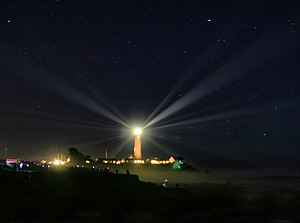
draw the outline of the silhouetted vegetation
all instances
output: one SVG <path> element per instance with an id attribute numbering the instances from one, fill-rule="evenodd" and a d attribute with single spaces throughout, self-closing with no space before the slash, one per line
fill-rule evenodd
<path id="1" fill-rule="evenodd" d="M 77 148 L 68 148 L 68 154 L 73 162 L 76 163 L 85 163 L 86 160 L 90 160 L 92 158 L 88 155 L 84 155 L 83 153 L 79 152 Z"/>

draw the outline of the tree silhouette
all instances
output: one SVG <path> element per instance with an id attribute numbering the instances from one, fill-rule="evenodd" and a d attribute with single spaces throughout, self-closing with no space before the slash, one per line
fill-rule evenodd
<path id="1" fill-rule="evenodd" d="M 72 162 L 79 164 L 79 163 L 83 163 L 85 162 L 85 158 L 88 157 L 83 154 L 79 152 L 77 148 L 68 148 L 68 153 Z M 91 157 L 89 156 L 88 156 L 89 158 Z"/>

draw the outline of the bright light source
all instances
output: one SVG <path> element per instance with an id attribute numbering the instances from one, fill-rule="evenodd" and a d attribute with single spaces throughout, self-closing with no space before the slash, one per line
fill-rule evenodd
<path id="1" fill-rule="evenodd" d="M 56 165 L 59 165 L 60 163 L 60 161 L 56 159 L 53 163 Z"/>
<path id="2" fill-rule="evenodd" d="M 155 160 L 151 160 L 151 164 L 159 164 L 159 161 Z"/>
<path id="3" fill-rule="evenodd" d="M 135 128 L 134 130 L 134 134 L 137 135 L 141 135 L 142 133 L 142 129 L 140 128 Z"/>

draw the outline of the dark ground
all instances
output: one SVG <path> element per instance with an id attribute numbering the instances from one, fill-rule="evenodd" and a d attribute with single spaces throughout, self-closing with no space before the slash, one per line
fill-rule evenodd
<path id="1" fill-rule="evenodd" d="M 0 222 L 131 222 L 241 222 L 300 222 L 299 208 L 300 204 L 300 190 L 278 187 L 269 187 L 257 188 L 252 185 L 248 186 L 244 183 L 201 183 L 186 185 L 189 190 L 179 187 L 163 188 L 152 183 L 147 183 L 140 181 L 137 175 L 132 175 L 108 173 L 100 173 L 96 171 L 87 171 L 75 169 L 60 171 L 34 172 L 0 172 L 0 195 L 1 199 L 0 206 Z M 286 181 L 290 179 L 278 179 Z"/>

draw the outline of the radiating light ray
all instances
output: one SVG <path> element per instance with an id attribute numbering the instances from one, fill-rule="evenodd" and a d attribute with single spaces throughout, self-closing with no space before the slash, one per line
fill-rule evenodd
<path id="1" fill-rule="evenodd" d="M 121 120 L 116 116 L 110 112 L 106 109 L 96 103 L 96 102 L 85 95 L 73 89 L 61 81 L 54 81 L 50 87 L 49 85 L 50 90 L 54 86 L 56 87 L 52 90 L 56 93 L 65 98 L 71 101 L 76 104 L 77 104 L 94 112 L 99 115 L 103 116 L 124 126 L 129 127 L 129 125 Z"/>
<path id="2" fill-rule="evenodd" d="M 197 151 L 198 154 L 201 151 L 207 153 L 207 151 L 201 149 L 201 145 L 199 145 L 199 141 L 197 141 L 197 144 L 193 143 L 189 140 L 188 141 L 181 138 L 179 142 L 177 139 L 168 137 L 164 137 L 164 140 L 167 141 L 171 142 L 172 144 L 176 143 L 177 146 L 175 146 L 167 151 L 168 154 L 166 155 L 171 155 L 171 154 L 175 155 L 179 153 L 180 155 L 183 151 L 187 152 L 187 148 L 190 152 L 192 150 Z M 153 134 L 152 137 L 154 138 L 161 139 L 161 136 L 156 134 Z M 160 149 L 165 150 L 166 150 L 165 146 L 158 145 L 156 146 L 160 146 Z M 155 140 L 153 139 L 151 140 L 155 142 Z M 211 152 L 210 150 L 210 153 L 214 153 L 213 151 Z"/>
<path id="3" fill-rule="evenodd" d="M 98 104 L 92 99 L 85 94 L 78 91 L 73 88 L 68 84 L 64 80 L 60 79 L 52 73 L 46 72 L 32 62 L 31 64 L 32 70 L 29 75 L 24 76 L 24 78 L 37 82 L 40 86 L 44 86 L 56 94 L 70 101 L 75 104 L 94 112 L 99 115 L 107 118 L 113 121 L 118 123 L 123 126 L 130 127 L 127 123 L 119 118 L 114 114 L 110 111 L 99 104 Z M 19 61 L 15 59 L 19 56 L 12 55 L 12 51 L 6 48 L 5 52 L 8 52 L 5 59 L 6 61 L 8 56 L 11 61 L 15 61 L 15 63 L 19 63 Z"/>
<path id="4" fill-rule="evenodd" d="M 151 138 L 148 138 L 148 141 L 158 148 L 165 156 L 169 156 L 171 153 L 170 149 L 169 149 L 162 145 L 157 142 Z"/>
<path id="5" fill-rule="evenodd" d="M 235 81 L 240 79 L 246 75 L 254 74 L 256 69 L 268 62 L 275 59 L 280 56 L 284 53 L 295 50 L 296 46 L 294 45 L 295 41 L 289 42 L 284 41 L 280 42 L 273 42 L 271 37 L 275 34 L 271 32 L 276 32 L 278 37 L 282 36 L 283 34 L 276 30 L 270 32 L 266 35 L 265 35 L 234 58 L 232 59 L 222 67 L 212 74 L 210 75 L 197 86 L 190 91 L 159 114 L 146 124 L 145 127 L 148 127 L 186 108 L 197 101 L 210 94 L 217 89 L 222 88 Z"/>
<path id="6" fill-rule="evenodd" d="M 129 124 L 127 120 L 123 114 L 114 106 L 110 103 L 108 99 L 102 95 L 97 91 L 93 91 L 93 92 L 97 98 L 98 99 L 103 103 L 118 116 L 119 119 L 123 121 L 123 122 L 127 124 L 127 128 L 129 125 Z"/>
<path id="7" fill-rule="evenodd" d="M 126 144 L 127 145 L 131 140 L 132 142 L 132 138 L 128 137 L 130 138 L 126 138 L 123 142 L 118 145 L 116 149 L 114 149 L 113 153 L 113 157 L 117 157 L 121 152 L 124 148 Z M 133 151 L 133 147 L 132 145 L 132 149 Z"/>
<path id="8" fill-rule="evenodd" d="M 40 119 L 41 120 L 52 121 L 69 124 L 73 124 L 77 125 L 88 126 L 98 128 L 111 130 L 112 129 L 116 129 L 120 126 L 114 126 L 114 125 L 101 122 L 97 121 L 93 122 L 83 121 L 78 121 L 78 119 L 62 118 L 56 118 L 58 117 L 54 115 L 52 116 L 47 116 L 35 115 L 31 115 L 32 118 Z M 27 114 L 26 116 L 28 116 Z"/>
<path id="9" fill-rule="evenodd" d="M 151 131 L 152 130 L 156 130 L 158 126 L 158 128 L 163 128 L 170 124 L 176 126 L 176 128 L 186 128 L 186 125 L 192 125 L 197 123 L 193 123 L 193 120 L 200 120 L 201 127 L 203 125 L 203 121 L 206 117 L 210 119 L 206 122 L 212 122 L 220 120 L 224 120 L 251 115 L 262 114 L 269 114 L 273 112 L 275 107 L 279 107 L 281 111 L 282 110 L 290 109 L 291 107 L 295 107 L 295 105 L 298 105 L 298 98 L 287 98 L 282 100 L 274 101 L 270 104 L 269 102 L 258 104 L 254 107 L 249 107 L 226 111 L 208 116 L 206 115 L 199 118 L 193 119 L 186 119 L 189 117 L 195 116 L 199 111 L 191 113 L 176 117 L 172 119 L 169 119 L 163 122 L 159 122 L 159 124 L 153 127 L 146 128 Z M 213 123 L 215 124 L 207 124 L 207 126 L 218 126 L 222 124 L 218 123 L 220 124 Z M 181 123 L 178 126 L 177 123 Z M 239 115 L 239 110 L 241 112 Z M 216 117 L 216 119 L 213 118 Z"/>
<path id="10" fill-rule="evenodd" d="M 81 121 L 83 122 L 76 120 L 72 120 L 64 118 L 58 118 L 55 116 L 52 117 L 33 114 L 23 112 L 23 116 L 27 118 L 25 119 L 29 118 L 34 120 L 49 121 L 67 124 L 83 126 L 83 127 L 87 127 L 101 129 L 106 129 L 108 130 L 113 128 L 117 128 L 110 125 L 107 125 L 100 123 L 99 124 L 94 122 L 87 122 Z M 5 114 L 9 116 L 13 116 L 20 117 L 20 113 L 12 112 L 0 112 L 0 113 Z"/>
<path id="11" fill-rule="evenodd" d="M 206 150 L 201 149 L 203 145 L 203 144 L 207 144 L 207 141 L 205 136 L 203 136 L 203 140 L 200 145 L 199 142 L 199 140 L 195 140 L 195 142 L 191 141 L 191 138 L 189 138 L 186 141 L 184 137 L 179 138 L 181 139 L 179 140 L 175 137 L 173 137 L 165 136 L 163 139 L 172 143 L 176 143 L 178 145 L 171 149 L 173 152 L 175 149 L 180 150 L 177 152 L 188 149 L 189 150 L 194 150 L 198 152 L 208 153 Z M 152 136 L 153 138 L 162 139 L 161 136 L 155 133 Z M 216 151 L 214 151 L 210 150 L 209 153 L 211 154 L 217 154 Z M 214 145 L 216 143 L 210 140 L 209 143 L 210 144 Z M 169 154 L 171 154 L 170 151 Z M 187 147 L 182 147 L 185 146 Z"/>
<path id="12" fill-rule="evenodd" d="M 211 115 L 192 119 L 179 122 L 172 123 L 159 126 L 152 128 L 153 129 L 171 128 L 176 127 L 184 126 L 188 125 L 199 124 L 221 120 L 240 117 L 242 116 L 251 115 L 255 113 L 255 111 L 258 111 L 258 109 L 248 108 L 249 109 L 243 109 L 233 110 L 228 112 L 224 112 Z"/>
<path id="13" fill-rule="evenodd" d="M 103 119 L 99 119 L 94 116 L 81 113 L 77 109 L 75 113 L 73 110 L 72 110 L 64 108 L 60 108 L 60 112 L 64 112 L 63 113 L 64 116 L 69 114 L 73 116 L 76 116 L 82 118 L 81 122 L 85 122 L 84 118 L 85 119 L 89 121 L 89 123 L 91 122 L 95 124 L 102 125 L 112 126 L 119 127 L 119 125 L 116 125 L 117 123 L 110 120 L 109 121 L 111 122 L 107 123 L 105 123 L 104 124 Z M 48 113 L 47 115 L 49 115 Z M 74 118 L 75 120 L 75 117 Z"/>
<path id="14" fill-rule="evenodd" d="M 220 113 L 212 115 L 202 117 L 184 121 L 164 125 L 155 127 L 152 129 L 157 129 L 170 128 L 188 125 L 205 123 L 214 121 L 223 120 L 230 118 L 234 118 L 244 116 L 253 114 L 254 112 L 253 110 L 245 109 L 240 109 L 242 110 L 237 110 L 228 112 Z"/>
<path id="15" fill-rule="evenodd" d="M 79 145 L 82 146 L 89 146 L 94 145 L 100 143 L 107 142 L 121 138 L 123 137 L 120 136 L 111 136 L 113 137 L 101 138 L 103 139 L 85 140 L 84 142 L 80 142 L 74 143 Z"/>
<path id="16" fill-rule="evenodd" d="M 175 118 L 167 119 L 164 121 L 160 121 L 158 125 L 159 126 L 163 126 L 167 124 L 173 123 L 177 123 L 179 121 L 185 120 L 189 118 L 196 117 L 194 116 L 204 111 L 195 111 L 197 112 L 193 112 L 179 116 L 173 117 Z M 151 125 L 150 127 L 146 128 L 148 129 L 152 129 Z"/>
<path id="17" fill-rule="evenodd" d="M 222 48 L 222 45 L 216 44 L 215 41 L 211 41 L 203 51 L 196 59 L 192 66 L 189 67 L 185 72 L 179 79 L 177 83 L 171 90 L 169 93 L 158 106 L 150 115 L 145 121 L 142 126 L 146 126 L 146 124 L 162 109 L 176 92 L 181 87 L 194 75 L 200 72 L 207 64 L 216 52 L 218 49 Z M 234 21 L 230 21 L 227 25 L 225 25 L 223 29 L 219 32 L 222 36 L 218 37 L 221 38 L 225 38 L 225 39 L 232 35 L 234 33 L 234 29 L 232 28 L 234 25 Z"/>
<path id="18" fill-rule="evenodd" d="M 213 51 L 212 48 L 206 55 L 202 54 L 196 59 L 196 63 L 190 68 L 187 71 L 179 80 L 177 84 L 172 89 L 168 95 L 163 100 L 158 106 L 150 115 L 145 121 L 143 124 L 143 125 L 147 127 L 148 126 L 147 123 L 162 109 L 176 92 L 182 86 L 195 74 L 200 71 L 200 70 L 208 60 L 210 56 L 214 53 L 215 47 Z"/>
<path id="19" fill-rule="evenodd" d="M 104 123 L 103 120 L 98 120 L 100 119 L 95 118 L 95 116 L 90 116 L 69 110 L 64 108 L 60 108 L 60 112 L 55 114 L 51 113 L 49 113 L 49 108 L 47 111 L 39 112 L 29 112 L 24 109 L 18 112 L 18 110 L 10 111 L 0 111 L 0 113 L 12 116 L 22 117 L 27 119 L 29 118 L 34 120 L 34 119 L 46 121 L 50 121 L 68 124 L 70 124 L 86 126 L 98 128 L 103 128 L 109 129 L 113 128 L 117 128 L 121 127 L 114 122 L 108 123 Z M 84 118 L 79 120 L 78 121 L 78 116 Z M 84 119 L 88 119 L 89 121 L 84 120 Z M 67 114 L 68 113 L 72 113 L 71 114 Z M 76 115 L 77 117 L 73 116 Z M 67 117 L 66 114 L 68 115 Z"/>
<path id="20" fill-rule="evenodd" d="M 254 107 L 250 107 L 237 109 L 220 113 L 215 114 L 202 117 L 183 121 L 152 127 L 151 130 L 154 130 L 166 128 L 170 128 L 184 126 L 189 125 L 200 124 L 222 120 L 230 119 L 234 118 L 247 116 L 252 115 L 260 114 L 260 115 L 264 114 L 268 114 L 274 112 L 274 105 L 273 105 L 268 102 L 266 103 L 258 104 Z M 298 99 L 296 98 L 291 98 L 282 100 L 276 102 L 277 106 L 281 108 L 282 109 L 286 109 L 297 104 Z"/>

